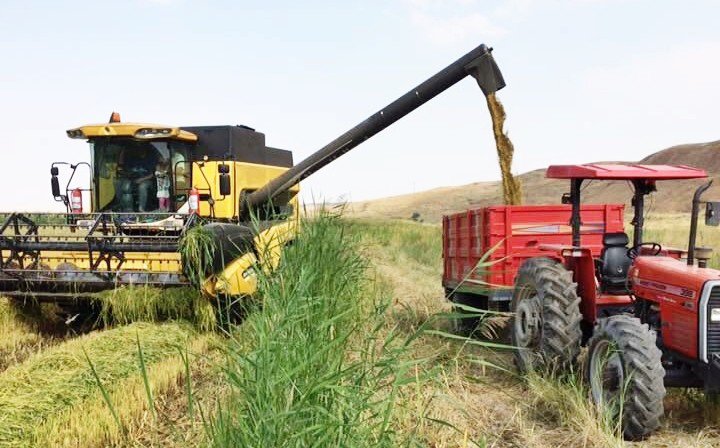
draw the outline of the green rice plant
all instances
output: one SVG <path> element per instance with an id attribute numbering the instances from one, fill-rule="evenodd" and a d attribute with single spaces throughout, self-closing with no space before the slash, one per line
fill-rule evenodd
<path id="1" fill-rule="evenodd" d="M 56 414 L 97 393 L 99 382 L 107 387 L 133 375 L 138 375 L 137 350 L 135 343 L 138 337 L 142 340 L 144 361 L 150 366 L 176 353 L 177 347 L 187 343 L 195 334 L 190 326 L 174 323 L 158 325 L 145 323 L 135 323 L 130 325 L 109 330 L 88 334 L 48 349 L 31 357 L 21 364 L 12 366 L 0 374 L 0 447 L 22 447 L 33 446 L 29 441 L 35 429 Z"/>
<path id="2" fill-rule="evenodd" d="M 264 299 L 248 316 L 242 327 L 243 338 L 231 338 L 228 348 L 226 374 L 231 390 L 230 397 L 219 409 L 212 421 L 209 434 L 214 447 L 256 446 L 260 447 L 396 446 L 410 443 L 409 436 L 397 433 L 393 428 L 396 420 L 399 388 L 416 380 L 412 369 L 419 361 L 406 358 L 407 343 L 397 331 L 383 332 L 388 303 L 366 303 L 365 276 L 366 262 L 358 253 L 357 238 L 350 236 L 339 217 L 324 213 L 314 219 L 305 221 L 301 232 L 293 245 L 285 249 L 283 261 L 274 273 L 258 270 L 259 295 Z"/>
<path id="3" fill-rule="evenodd" d="M 216 240 L 213 235 L 207 228 L 201 225 L 190 228 L 181 239 L 179 243 L 179 250 L 184 268 L 184 272 L 193 285 L 200 287 L 205 280 L 211 267 L 213 258 L 217 248 Z"/>
<path id="4" fill-rule="evenodd" d="M 153 395 L 148 375 L 148 371 L 144 356 L 142 347 L 140 341 L 139 335 L 136 335 L 137 347 L 138 351 L 139 365 L 145 391 L 148 402 L 148 408 L 152 411 L 153 418 L 157 419 L 157 414 L 155 409 Z"/>
<path id="5" fill-rule="evenodd" d="M 213 303 L 196 289 L 190 287 L 158 288 L 145 285 L 131 286 L 118 286 L 118 288 L 100 293 L 97 296 L 101 304 L 101 319 L 105 325 L 119 324 L 124 325 L 137 321 L 156 322 L 171 320 L 186 320 L 195 324 L 197 328 L 203 331 L 210 331 L 216 328 L 217 320 L 216 311 Z"/>
<path id="6" fill-rule="evenodd" d="M 122 426 L 115 407 L 109 395 L 107 388 L 103 384 L 102 380 L 99 375 L 95 366 L 86 351 L 83 347 L 83 353 L 87 361 L 92 373 L 93 377 L 96 381 L 103 398 L 109 409 L 114 421 L 118 428 L 122 428 Z"/>

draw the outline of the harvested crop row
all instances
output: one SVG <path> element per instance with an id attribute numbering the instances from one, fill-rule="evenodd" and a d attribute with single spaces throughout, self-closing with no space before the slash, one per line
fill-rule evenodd
<path id="1" fill-rule="evenodd" d="M 144 362 L 149 366 L 178 353 L 178 348 L 186 347 L 194 337 L 194 332 L 189 325 L 170 323 L 160 325 L 143 323 L 135 323 L 128 326 L 86 335 L 54 347 L 30 357 L 26 362 L 10 367 L 0 375 L 0 446 L 27 446 L 33 435 L 35 428 L 57 413 L 67 409 L 96 393 L 98 389 L 98 379 L 104 386 L 111 386 L 133 375 L 139 376 L 141 372 L 138 351 L 138 339 L 142 346 Z M 94 373 L 88 358 L 95 369 Z"/>
<path id="2" fill-rule="evenodd" d="M 31 325 L 21 320 L 16 309 L 4 298 L 0 298 L 0 371 L 4 370 L 10 365 L 20 362 L 26 358 L 31 354 L 41 349 L 44 344 L 45 340 Z"/>
<path id="3" fill-rule="evenodd" d="M 182 401 L 181 412 L 191 414 L 199 412 L 194 408 L 196 391 L 193 380 L 201 374 L 207 376 L 219 376 L 219 371 L 212 366 L 219 358 L 210 353 L 214 344 L 214 335 L 201 335 L 174 356 L 161 360 L 148 368 L 146 378 L 151 392 L 149 400 L 143 375 L 133 375 L 113 384 L 107 384 L 110 406 L 99 389 L 93 394 L 51 417 L 44 423 L 35 429 L 32 438 L 33 446 L 50 446 L 67 448 L 121 446 L 136 437 L 136 432 L 149 433 L 160 424 L 167 422 L 172 424 L 173 418 L 161 410 L 167 397 L 178 397 L 178 401 Z M 92 423 L 88 422 L 87 415 L 93 415 Z M 172 439 L 175 434 L 168 434 L 166 438 Z M 151 438 L 157 434 L 145 434 Z M 188 374 L 191 379 L 188 383 Z"/>
<path id="4" fill-rule="evenodd" d="M 138 286 L 124 286 L 100 293 L 97 298 L 101 306 L 100 316 L 105 325 L 126 325 L 130 323 L 139 321 L 150 322 L 160 322 L 170 320 L 181 320 L 192 322 L 199 330 L 208 331 L 215 329 L 216 323 L 215 306 L 195 289 L 189 287 L 164 289 L 143 285 Z"/>

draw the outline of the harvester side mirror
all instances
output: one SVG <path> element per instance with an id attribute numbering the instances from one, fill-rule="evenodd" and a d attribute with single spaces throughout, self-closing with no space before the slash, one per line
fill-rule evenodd
<path id="1" fill-rule="evenodd" d="M 705 224 L 709 226 L 720 226 L 720 202 L 706 202 Z"/>
<path id="2" fill-rule="evenodd" d="M 219 185 L 220 195 L 225 196 L 230 195 L 231 193 L 231 189 L 230 176 L 227 174 L 220 174 L 219 181 Z"/>
<path id="3" fill-rule="evenodd" d="M 52 167 L 51 170 L 51 188 L 53 196 L 54 197 L 56 198 L 61 196 L 59 182 L 58 177 L 59 171 L 57 167 Z"/>
<path id="4" fill-rule="evenodd" d="M 230 176 L 229 174 L 230 170 L 230 166 L 226 164 L 218 164 L 219 179 L 219 183 L 220 195 L 227 196 L 231 194 L 231 189 Z"/>

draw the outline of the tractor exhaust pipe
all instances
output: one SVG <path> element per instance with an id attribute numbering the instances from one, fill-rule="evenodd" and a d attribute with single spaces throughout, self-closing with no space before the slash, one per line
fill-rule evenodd
<path id="1" fill-rule="evenodd" d="M 247 218 L 251 210 L 270 201 L 279 194 L 286 191 L 323 167 L 386 128 L 469 75 L 475 78 L 484 95 L 489 95 L 503 88 L 505 84 L 503 77 L 491 54 L 492 49 L 483 44 L 477 47 L 425 81 L 331 142 L 261 188 L 246 196 L 243 202 L 241 216 Z"/>
<path id="2" fill-rule="evenodd" d="M 697 232 L 699 208 L 701 201 L 701 197 L 705 191 L 709 189 L 713 183 L 712 179 L 706 184 L 702 185 L 696 189 L 693 198 L 691 216 L 691 222 L 689 236 L 688 248 L 687 265 L 692 266 L 694 265 L 696 246 Z"/>

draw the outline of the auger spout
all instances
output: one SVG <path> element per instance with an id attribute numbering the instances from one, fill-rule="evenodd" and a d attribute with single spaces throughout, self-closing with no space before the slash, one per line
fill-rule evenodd
<path id="1" fill-rule="evenodd" d="M 477 47 L 403 95 L 320 149 L 261 188 L 247 195 L 243 202 L 242 213 L 246 218 L 250 211 L 270 201 L 276 196 L 286 191 L 328 164 L 399 120 L 406 115 L 468 76 L 475 78 L 484 95 L 489 95 L 503 88 L 505 83 L 501 73 L 491 53 L 492 49 L 483 44 Z"/>

